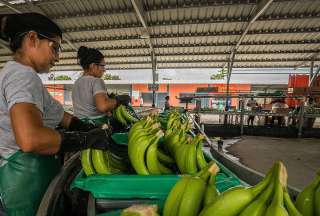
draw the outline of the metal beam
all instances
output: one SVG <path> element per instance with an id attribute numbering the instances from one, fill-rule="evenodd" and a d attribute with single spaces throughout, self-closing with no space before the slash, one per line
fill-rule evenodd
<path id="1" fill-rule="evenodd" d="M 0 0 L 0 3 L 4 5 L 13 11 L 17 13 L 23 13 L 15 6 L 14 6 L 9 2 L 4 0 Z"/>
<path id="2" fill-rule="evenodd" d="M 310 56 L 310 60 L 308 61 L 305 61 L 295 66 L 295 69 L 300 68 L 298 67 L 306 66 L 306 65 L 309 61 L 313 62 L 311 61 L 315 61 L 313 60 L 318 57 L 319 55 L 320 57 L 320 51 L 316 53 L 314 53 L 314 54 Z"/>
<path id="3" fill-rule="evenodd" d="M 220 68 L 223 66 L 222 65 L 202 66 L 182 66 L 177 65 L 174 67 L 173 67 L 158 65 L 157 68 L 160 69 L 198 69 L 200 68 L 205 69 Z M 277 69 L 281 68 L 284 69 L 288 69 L 292 70 L 294 68 L 293 65 L 278 66 L 262 65 L 258 65 L 254 66 L 250 65 L 241 65 L 239 66 L 234 67 L 237 68 L 253 68 L 251 69 L 257 68 L 261 69 L 265 68 L 272 69 Z M 108 70 L 126 70 L 124 69 L 132 70 L 136 70 L 151 69 L 151 65 L 144 67 L 121 67 L 115 68 L 117 67 L 111 68 L 105 68 Z M 57 69 L 56 67 L 51 70 L 52 71 L 84 71 L 80 67 L 71 69 Z"/>
<path id="4" fill-rule="evenodd" d="M 192 56 L 196 57 L 203 56 L 214 56 L 229 55 L 229 53 L 225 52 L 191 52 L 189 53 L 155 53 L 157 57 L 175 57 Z M 241 55 L 256 55 L 277 54 L 300 54 L 311 53 L 318 52 L 315 50 L 310 50 L 300 51 L 298 50 L 294 51 L 288 50 L 290 51 L 283 51 L 275 50 L 277 51 L 272 51 L 246 52 L 248 51 L 242 52 L 237 52 L 238 56 Z M 113 58 L 141 58 L 150 57 L 150 54 L 128 54 L 125 52 L 122 54 L 116 55 L 108 54 L 108 52 L 103 53 L 105 52 L 103 51 L 108 51 L 110 50 L 103 49 L 99 49 L 104 55 L 105 58 L 108 58 L 108 61 Z M 77 59 L 76 55 L 73 51 L 69 51 L 67 52 L 63 52 L 63 54 L 71 53 L 75 55 L 70 57 L 66 57 L 60 56 L 59 61 Z M 0 63 L 7 62 L 7 59 L 0 59 Z M 0 57 L 10 57 L 7 55 L 0 55 Z"/>
<path id="5" fill-rule="evenodd" d="M 313 76 L 314 65 L 314 61 L 312 61 L 310 65 L 310 69 L 309 78 L 309 83 L 310 83 Z"/>
<path id="6" fill-rule="evenodd" d="M 313 77 L 312 77 L 310 82 L 309 83 L 309 87 L 312 87 L 317 78 L 320 71 L 320 66 L 318 66 L 318 68 L 314 74 L 313 73 Z"/>
<path id="7" fill-rule="evenodd" d="M 49 17 L 40 7 L 34 4 L 32 0 L 28 0 L 26 1 L 31 11 L 39 13 L 44 15 L 45 16 Z M 73 50 L 77 50 L 79 48 L 76 45 L 71 42 L 70 38 L 66 35 L 64 35 L 64 39 L 62 39 L 68 43 L 68 44 Z"/>
<path id="8" fill-rule="evenodd" d="M 249 17 L 245 16 L 239 17 L 213 17 L 202 19 L 169 20 L 161 21 L 157 21 L 148 23 L 150 28 L 157 28 L 169 26 L 184 25 L 193 25 L 206 24 L 229 23 L 234 23 L 249 22 Z M 141 23 L 134 22 L 134 23 L 130 22 L 130 23 L 117 24 L 111 25 L 105 26 L 107 25 L 85 26 L 64 29 L 64 32 L 76 32 L 98 30 L 115 30 L 117 29 L 122 30 L 135 28 L 142 27 Z M 260 17 L 257 21 L 265 22 L 270 21 L 275 21 L 280 20 L 278 21 L 288 20 L 311 19 L 316 19 L 320 18 L 320 13 L 308 13 L 310 14 L 302 13 L 297 14 L 284 15 L 282 13 L 281 15 L 265 16 Z M 79 15 L 75 14 L 75 17 L 67 17 L 62 19 L 73 18 L 79 18 Z M 90 13 L 87 13 L 83 16 L 89 17 Z M 96 15 L 90 15 L 93 16 L 105 15 L 100 13 Z M 60 20 L 55 20 L 58 21 Z"/>
<path id="9" fill-rule="evenodd" d="M 254 54 L 258 55 L 277 54 L 301 54 L 316 53 L 320 51 L 318 50 L 313 50 L 307 49 L 309 50 L 284 50 L 254 51 L 238 51 L 237 54 L 240 55 L 250 55 Z M 207 52 L 195 52 L 192 50 L 188 51 L 184 50 L 184 52 L 175 52 L 175 53 L 163 51 L 158 53 L 154 53 L 159 57 L 172 56 L 212 56 L 229 55 L 228 51 L 222 52 L 213 52 L 215 51 Z M 107 58 L 117 58 L 138 57 L 146 57 L 151 56 L 147 53 L 142 53 L 143 50 L 142 50 L 138 48 L 136 49 L 137 53 L 133 54 L 128 54 L 125 50 L 120 54 L 110 54 L 110 49 L 99 49 L 104 55 Z M 65 51 L 61 54 L 72 54 L 72 56 L 70 57 L 66 57 L 60 56 L 60 60 L 67 59 L 72 59 L 76 58 L 76 53 L 73 51 L 68 50 L 70 51 Z M 8 54 L 0 54 L 0 58 L 3 57 L 10 57 L 8 52 Z M 179 48 L 180 46 L 176 47 L 173 48 Z M 4 60 L 0 60 L 1 63 Z"/>
<path id="10" fill-rule="evenodd" d="M 21 11 L 20 11 L 14 6 L 8 2 L 4 0 L 0 0 L 0 3 L 7 7 L 13 11 L 17 13 L 21 13 Z M 10 46 L 9 48 L 9 43 L 1 39 L 0 40 L 0 47 L 4 48 L 7 51 L 11 53 Z"/>
<path id="11" fill-rule="evenodd" d="M 181 33 L 167 33 L 155 34 L 151 34 L 150 37 L 154 39 L 165 39 L 176 38 L 185 37 L 183 38 L 190 37 L 208 37 L 231 36 L 235 36 L 242 35 L 244 31 L 227 31 L 211 32 L 203 32 Z M 269 30 L 271 29 L 256 30 L 248 31 L 247 35 L 263 35 L 270 34 L 274 35 L 283 34 L 297 34 L 316 33 L 320 32 L 320 27 L 316 27 L 314 28 L 301 28 L 281 29 L 277 29 Z M 76 29 L 78 30 L 64 31 L 67 33 L 78 35 L 76 33 L 84 32 L 101 31 L 112 32 L 119 29 L 109 29 L 108 26 L 98 26 L 97 30 L 95 27 L 88 28 L 86 27 Z M 110 40 L 128 40 L 141 39 L 141 35 L 126 35 L 122 36 L 109 36 Z"/>
<path id="12" fill-rule="evenodd" d="M 242 43 L 242 45 L 249 45 L 247 46 L 256 45 L 290 45 L 311 44 L 320 44 L 320 39 L 310 39 L 308 40 L 303 40 L 273 41 L 247 41 Z M 154 48 L 164 48 L 169 47 L 167 48 L 176 47 L 205 47 L 210 46 L 214 47 L 217 46 L 234 46 L 238 43 L 234 42 L 220 42 L 218 43 L 212 43 L 190 44 L 162 44 L 154 45 Z M 112 46 L 111 43 L 109 47 L 104 45 L 99 48 L 103 49 L 107 49 L 111 50 L 120 49 L 129 49 L 144 48 L 148 48 L 145 46 L 133 46 L 135 45 L 127 46 Z M 72 40 L 71 42 L 75 43 L 79 43 L 79 42 L 83 43 L 98 42 L 104 43 L 102 42 L 109 42 L 106 37 L 102 37 L 104 38 L 95 38 L 79 40 Z"/>
<path id="13" fill-rule="evenodd" d="M 231 62 L 231 66 L 233 66 L 233 63 L 251 63 L 270 62 L 293 62 L 302 61 L 305 59 L 301 58 L 303 59 L 232 59 L 234 60 L 230 59 L 227 63 Z M 158 64 L 166 64 L 164 63 L 173 64 L 181 64 L 185 63 L 189 64 L 196 63 L 211 63 L 212 61 L 221 63 L 225 63 L 227 61 L 225 60 L 202 60 L 204 61 L 198 60 L 186 60 L 182 59 L 180 60 L 161 61 L 157 61 Z M 124 62 L 126 61 L 120 62 L 109 62 L 108 65 L 113 65 L 132 64 L 130 65 L 139 64 L 152 64 L 152 63 L 151 59 L 150 61 L 130 61 Z M 77 65 L 76 61 L 75 63 L 58 63 L 55 65 L 60 66 L 64 66 Z M 232 71 L 228 69 L 229 78 L 230 80 L 230 75 Z"/>
<path id="14" fill-rule="evenodd" d="M 142 0 L 131 0 L 131 2 L 138 18 L 144 28 L 144 36 L 148 43 L 150 47 L 151 53 L 153 52 L 153 46 L 152 42 L 150 38 L 150 32 L 148 28 L 147 18 L 145 10 L 141 1 Z M 141 36 L 142 38 L 142 35 Z"/>
<path id="15" fill-rule="evenodd" d="M 39 13 L 44 15 L 47 16 L 42 9 L 35 5 L 33 3 L 31 0 L 27 0 L 26 2 L 28 6 L 31 11 Z M 20 11 L 16 6 L 14 6 L 10 3 L 3 0 L 0 0 L 0 4 L 1 3 L 13 10 L 14 12 L 18 13 L 22 13 L 21 9 Z M 64 39 L 67 43 L 68 43 L 70 47 L 76 50 L 77 50 L 77 48 L 70 40 L 66 35 Z M 2 46 L 3 45 L 1 41 L 0 40 Z M 5 48 L 9 48 L 5 46 Z"/>
<path id="16" fill-rule="evenodd" d="M 241 44 L 249 30 L 252 25 L 262 14 L 271 4 L 274 1 L 272 0 L 260 0 L 260 1 L 256 7 L 256 8 L 254 11 L 250 16 L 249 22 L 247 24 L 243 32 L 234 48 L 231 50 L 230 59 L 231 59 L 233 55 L 237 52 L 237 50 Z M 223 69 L 225 67 L 224 65 Z M 231 74 L 230 75 L 231 77 Z"/>
<path id="17" fill-rule="evenodd" d="M 253 41 L 249 41 L 241 44 L 243 45 L 252 46 L 275 45 L 281 45 L 281 49 L 285 49 L 287 45 L 302 45 L 313 44 L 316 46 L 320 44 L 320 39 L 315 39 L 311 40 L 301 40 L 279 41 L 262 41 L 264 42 L 259 41 L 257 42 Z M 230 43 L 214 43 L 192 44 L 162 44 L 153 46 L 156 49 L 177 48 L 189 48 L 191 49 L 196 47 L 199 48 L 226 47 L 226 49 L 231 46 L 233 46 L 237 43 Z M 107 42 L 111 41 L 104 41 L 97 38 L 96 39 L 82 40 L 81 43 L 91 43 L 89 42 L 98 43 L 103 43 L 103 45 L 99 46 L 99 50 L 111 51 L 130 50 L 135 50 L 140 51 L 143 49 L 149 49 L 149 46 L 110 46 L 112 45 L 106 46 Z M 63 49 L 64 53 L 74 52 L 73 49 Z M 284 52 L 296 53 L 294 50 L 284 51 L 280 51 L 277 53 L 286 53 Z M 5 54 L 0 54 L 0 56 L 7 56 L 11 53 L 3 53 Z M 278 51 L 270 51 L 276 53 Z M 261 54 L 265 53 L 263 51 L 262 50 Z M 266 53 L 267 55 L 269 51 L 267 51 Z M 71 42 L 75 43 L 74 41 Z M 81 44 L 76 44 L 79 45 Z"/>
<path id="18" fill-rule="evenodd" d="M 174 10 L 181 9 L 195 8 L 212 7 L 237 6 L 239 6 L 243 5 L 247 6 L 248 5 L 254 5 L 258 3 L 258 0 L 230 0 L 226 1 L 212 0 L 210 1 L 182 1 L 183 3 L 176 2 L 172 3 L 157 5 L 152 5 L 149 9 L 149 11 Z M 274 0 L 274 2 L 280 2 L 278 3 L 285 2 L 298 2 L 296 1 L 306 2 L 303 0 Z M 314 1 L 312 0 L 306 0 L 309 1 Z"/>

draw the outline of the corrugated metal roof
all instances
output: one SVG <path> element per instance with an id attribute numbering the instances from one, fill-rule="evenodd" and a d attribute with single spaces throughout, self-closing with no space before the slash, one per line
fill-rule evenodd
<path id="1" fill-rule="evenodd" d="M 157 59 L 157 68 L 217 67 L 224 67 L 229 60 L 230 53 L 235 47 L 257 7 L 259 0 L 218 0 L 196 1 L 172 0 L 136 0 L 142 3 L 148 29 L 144 29 L 134 9 L 130 0 L 41 0 L 28 2 L 24 1 L 12 2 L 14 7 L 23 12 L 33 10 L 42 12 L 53 19 L 63 30 L 66 36 L 73 45 L 78 46 L 84 45 L 99 49 L 105 55 L 108 69 L 151 68 L 151 52 L 148 41 L 144 38 L 149 30 L 153 48 Z M 308 66 L 313 58 L 317 62 L 320 55 L 320 0 L 275 0 L 270 5 L 250 27 L 247 34 L 237 50 L 235 57 L 234 67 L 293 67 L 303 65 Z M 80 70 L 81 68 L 77 65 L 76 52 L 69 43 L 64 42 L 62 45 L 63 51 L 60 56 L 60 61 L 54 70 Z M 1 65 L 10 58 L 10 52 L 0 46 L 0 61 Z M 0 13 L 11 13 L 14 11 L 3 5 L 0 8 Z"/>

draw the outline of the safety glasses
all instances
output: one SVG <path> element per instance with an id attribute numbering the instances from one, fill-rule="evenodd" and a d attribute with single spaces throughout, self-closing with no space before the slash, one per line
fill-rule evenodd
<path id="1" fill-rule="evenodd" d="M 57 56 L 59 55 L 61 51 L 61 47 L 60 43 L 42 34 L 38 33 L 37 32 L 38 36 L 39 36 L 48 40 L 49 41 L 49 45 L 54 51 L 54 52 Z"/>
<path id="2" fill-rule="evenodd" d="M 97 63 L 93 63 L 96 64 L 98 66 L 100 66 L 98 67 L 102 70 L 105 70 L 105 66 L 107 65 L 103 64 Z"/>

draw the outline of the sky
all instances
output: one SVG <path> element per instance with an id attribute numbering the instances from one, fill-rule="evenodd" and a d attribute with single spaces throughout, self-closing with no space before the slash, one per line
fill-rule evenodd
<path id="1" fill-rule="evenodd" d="M 308 69 L 300 69 L 296 70 L 290 69 L 239 69 L 235 68 L 233 70 L 230 83 L 257 84 L 287 84 L 288 82 L 288 73 L 304 73 L 308 73 Z M 158 79 L 161 83 L 162 80 L 172 80 L 169 82 L 174 82 L 176 81 L 181 83 L 185 82 L 202 83 L 226 83 L 226 78 L 221 80 L 211 80 L 210 76 L 217 73 L 219 69 L 206 69 L 201 68 L 197 69 L 163 69 L 157 70 L 158 75 Z M 137 81 L 148 82 L 152 82 L 152 71 L 149 69 L 145 69 L 143 70 L 112 70 L 106 72 L 114 75 L 118 75 L 123 81 L 127 81 L 130 83 Z M 49 74 L 41 74 L 40 76 L 45 84 L 49 76 L 53 74 L 56 76 L 63 75 L 67 75 L 73 79 L 71 80 L 76 80 L 81 74 L 81 72 L 63 71 L 65 72 L 53 72 Z M 251 74 L 259 72 L 261 74 Z M 280 73 L 287 73 L 287 74 L 278 74 Z"/>

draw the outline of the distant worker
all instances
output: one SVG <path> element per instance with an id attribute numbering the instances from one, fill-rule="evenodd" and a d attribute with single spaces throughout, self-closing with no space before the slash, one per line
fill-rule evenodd
<path id="1" fill-rule="evenodd" d="M 170 103 L 169 102 L 170 98 L 171 97 L 167 96 L 165 98 L 165 103 L 164 110 L 167 111 L 170 109 Z"/>
<path id="2" fill-rule="evenodd" d="M 258 106 L 258 104 L 256 100 L 252 97 L 251 97 L 249 101 L 248 101 L 246 105 L 247 105 L 247 106 L 248 111 L 252 111 L 250 112 L 256 111 L 256 110 Z M 254 122 L 255 116 L 253 115 L 249 115 L 248 118 L 247 123 L 249 127 L 250 122 L 252 127 Z"/>
<path id="3" fill-rule="evenodd" d="M 283 108 L 284 109 L 289 108 L 287 104 L 285 102 L 284 98 L 281 98 L 281 99 L 273 101 L 272 104 L 272 113 L 278 113 L 280 114 L 284 112 Z M 278 122 L 278 126 L 282 126 L 284 123 L 284 116 L 272 116 L 271 123 L 271 125 L 274 125 L 274 121 L 276 118 Z"/>

